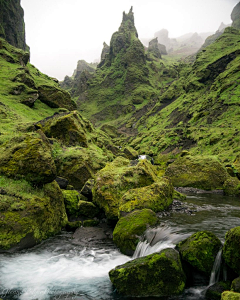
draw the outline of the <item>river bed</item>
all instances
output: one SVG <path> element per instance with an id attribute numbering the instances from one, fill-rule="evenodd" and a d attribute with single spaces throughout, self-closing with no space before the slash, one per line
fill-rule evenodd
<path id="1" fill-rule="evenodd" d="M 4 300 L 50 300 L 57 299 L 96 300 L 126 299 L 117 294 L 114 290 L 108 277 L 109 270 L 132 259 L 120 253 L 116 247 L 111 242 L 81 245 L 74 240 L 71 233 L 64 232 L 45 241 L 31 249 L 12 254 L 0 254 L 0 297 Z M 240 225 L 240 199 L 214 194 L 189 194 L 186 201 L 167 213 L 160 214 L 160 226 L 154 232 L 156 239 L 152 246 L 148 245 L 139 245 L 142 253 L 135 252 L 135 256 L 146 255 L 168 247 L 174 247 L 176 243 L 193 233 L 202 230 L 208 230 L 214 232 L 224 243 L 224 236 L 229 229 Z M 184 295 L 173 298 L 178 299 L 192 300 L 204 299 L 203 294 L 204 286 L 185 290 Z"/>

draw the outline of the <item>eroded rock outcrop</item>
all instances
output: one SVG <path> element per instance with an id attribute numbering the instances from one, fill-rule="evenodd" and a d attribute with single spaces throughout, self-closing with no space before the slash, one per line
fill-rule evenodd
<path id="1" fill-rule="evenodd" d="M 240 1 L 234 8 L 232 12 L 231 16 L 232 22 L 233 20 L 232 27 L 233 27 L 237 29 L 240 29 Z"/>
<path id="2" fill-rule="evenodd" d="M 4 0 L 0 1 L 0 37 L 4 38 L 5 39 L 12 45 L 25 51 L 28 50 L 28 46 L 26 45 L 25 36 L 24 12 L 20 4 L 20 0 Z"/>

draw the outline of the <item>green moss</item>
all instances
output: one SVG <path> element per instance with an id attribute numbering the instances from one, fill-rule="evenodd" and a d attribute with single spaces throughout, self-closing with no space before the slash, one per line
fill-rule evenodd
<path id="1" fill-rule="evenodd" d="M 89 218 L 93 218 L 97 215 L 99 211 L 98 209 L 93 203 L 85 201 L 80 200 L 78 203 L 79 214 Z"/>
<path id="2" fill-rule="evenodd" d="M 152 184 L 157 178 L 154 167 L 150 163 L 145 160 L 138 162 L 136 166 L 131 166 L 129 160 L 121 157 L 117 157 L 113 162 L 106 165 L 106 167 L 101 170 L 96 174 L 96 178 L 95 183 L 93 190 L 93 202 L 97 204 L 99 207 L 103 208 L 108 219 L 115 220 L 118 218 L 119 207 L 121 198 L 128 190 L 145 186 Z"/>
<path id="3" fill-rule="evenodd" d="M 78 204 L 80 200 L 80 194 L 75 190 L 63 190 L 62 192 L 63 194 L 65 206 L 66 207 L 66 211 L 69 216 L 75 216 L 79 215 L 79 206 Z"/>
<path id="4" fill-rule="evenodd" d="M 158 220 L 154 212 L 149 209 L 144 209 L 142 210 L 137 210 L 120 219 L 117 224 L 114 230 L 113 235 L 113 239 L 114 243 L 118 246 L 121 252 L 128 255 L 132 255 L 135 250 L 137 245 L 139 241 L 140 236 L 144 233 L 148 226 L 155 226 Z"/>
<path id="5" fill-rule="evenodd" d="M 128 190 L 123 196 L 120 201 L 120 205 L 119 209 L 120 215 L 123 211 L 127 213 L 136 209 L 140 209 L 147 208 L 152 210 L 155 212 L 163 211 L 165 209 L 169 207 L 173 200 L 173 187 L 171 183 L 165 178 L 163 178 L 157 182 L 145 187 L 134 189 Z"/>
<path id="6" fill-rule="evenodd" d="M 55 179 L 56 175 L 56 168 L 53 160 L 51 154 L 51 147 L 45 136 L 40 133 L 38 134 L 31 134 L 19 136 L 18 138 L 14 138 L 2 145 L 0 145 L 0 161 L 1 173 L 10 177 L 14 178 L 18 176 L 23 177 L 27 180 L 34 183 L 38 184 L 50 182 Z"/>
<path id="7" fill-rule="evenodd" d="M 224 182 L 230 177 L 226 170 L 216 158 L 211 156 L 193 156 L 190 155 L 186 156 L 180 157 L 171 164 L 169 166 L 166 171 L 166 175 L 172 180 L 174 186 L 179 187 L 184 187 L 188 186 L 206 190 L 219 189 L 223 189 Z"/>
<path id="8" fill-rule="evenodd" d="M 240 275 L 240 253 L 239 249 L 240 237 L 240 227 L 236 227 L 231 229 L 227 232 L 225 239 L 225 242 L 223 248 L 223 256 L 226 263 L 239 275 Z"/>
<path id="9" fill-rule="evenodd" d="M 83 222 L 83 226 L 86 227 L 94 227 L 98 225 L 99 223 L 99 221 L 97 220 L 84 220 Z"/>
<path id="10" fill-rule="evenodd" d="M 29 188 L 24 191 L 18 192 L 19 186 L 18 187 L 19 181 L 13 184 L 14 181 L 1 177 L 1 181 L 6 182 L 9 180 L 10 186 L 3 188 L 5 192 L 0 194 L 0 202 L 5 204 L 0 206 L 0 248 L 3 250 L 7 250 L 11 248 L 18 249 L 30 247 L 56 233 L 60 231 L 62 227 L 64 227 L 67 221 L 66 213 L 63 201 L 63 196 L 56 182 L 54 182 L 47 184 L 40 190 L 36 190 L 33 188 Z M 20 182 L 22 189 L 28 187 L 27 183 Z"/>
<path id="11" fill-rule="evenodd" d="M 231 287 L 231 290 L 238 293 L 240 292 L 240 277 L 238 277 L 236 278 L 232 281 Z"/>
<path id="12" fill-rule="evenodd" d="M 226 291 L 222 293 L 221 300 L 240 300 L 240 293 L 237 293 L 229 291 Z"/>
<path id="13" fill-rule="evenodd" d="M 185 285 L 185 275 L 182 269 L 179 255 L 177 251 L 173 249 L 165 249 L 160 252 L 142 258 L 138 258 L 123 265 L 117 267 L 109 272 L 110 279 L 119 293 L 125 296 L 138 297 L 161 296 L 179 295 L 183 292 Z"/>
<path id="14" fill-rule="evenodd" d="M 194 234 L 185 240 L 176 245 L 179 251 L 182 259 L 188 262 L 191 266 L 204 273 L 210 275 L 216 256 L 221 246 L 220 240 L 212 233 L 208 231 L 201 231 Z"/>

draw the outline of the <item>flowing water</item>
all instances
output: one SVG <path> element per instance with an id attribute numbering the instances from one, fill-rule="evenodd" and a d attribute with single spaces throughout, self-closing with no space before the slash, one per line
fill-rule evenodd
<path id="1" fill-rule="evenodd" d="M 56 299 L 97 300 L 124 299 L 114 291 L 108 276 L 109 270 L 132 259 L 120 253 L 111 242 L 105 244 L 100 243 L 82 246 L 73 239 L 70 233 L 63 232 L 62 234 L 47 240 L 31 249 L 12 254 L 0 254 L 0 297 L 4 300 L 51 300 Z M 193 233 L 200 230 L 209 230 L 216 234 L 223 243 L 226 231 L 233 227 L 240 226 L 240 199 L 225 197 L 221 195 L 206 194 L 189 195 L 183 205 L 179 204 L 171 211 L 160 215 L 161 222 L 159 227 L 148 231 L 145 236 L 146 240 L 140 243 L 133 257 L 146 255 L 169 247 L 173 247 L 181 240 Z M 183 295 L 172 299 L 191 300 L 204 299 L 203 292 L 206 286 L 198 286 L 186 290 Z M 222 257 L 219 253 L 216 265 L 215 273 Z M 213 274 L 211 283 L 217 280 L 218 274 Z"/>

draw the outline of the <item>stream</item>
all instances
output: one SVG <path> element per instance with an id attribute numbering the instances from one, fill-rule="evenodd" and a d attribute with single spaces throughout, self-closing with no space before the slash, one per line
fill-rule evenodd
<path id="1" fill-rule="evenodd" d="M 111 269 L 132 259 L 127 256 L 121 254 L 110 240 L 106 243 L 98 242 L 94 245 L 81 245 L 72 238 L 72 233 L 62 232 L 62 233 L 41 243 L 33 248 L 12 254 L 0 254 L 0 297 L 4 300 L 52 300 L 56 299 L 95 300 L 126 299 L 116 293 L 108 277 L 108 273 Z M 181 204 L 178 200 L 176 206 L 168 212 L 160 214 L 160 227 L 147 231 L 146 240 L 138 244 L 134 257 L 146 255 L 169 247 L 173 247 L 181 240 L 193 233 L 202 230 L 208 230 L 214 232 L 224 243 L 224 236 L 229 229 L 240 225 L 240 199 L 223 196 L 219 194 L 189 194 L 186 201 Z M 204 299 L 203 292 L 206 286 L 197 286 L 185 290 L 184 295 L 170 299 L 193 300 Z"/>

